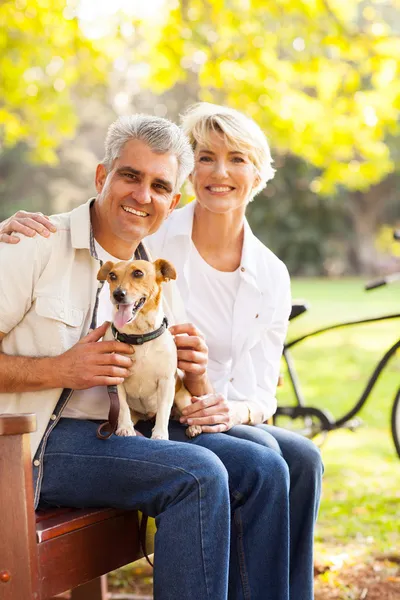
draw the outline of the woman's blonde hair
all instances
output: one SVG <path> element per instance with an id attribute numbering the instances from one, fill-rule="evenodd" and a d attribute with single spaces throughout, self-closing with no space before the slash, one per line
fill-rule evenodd
<path id="1" fill-rule="evenodd" d="M 265 187 L 268 181 L 274 177 L 275 170 L 272 166 L 273 162 L 267 140 L 261 129 L 254 121 L 238 111 L 230 108 L 205 102 L 193 104 L 181 117 L 181 127 L 191 143 L 194 150 L 198 144 L 207 144 L 211 132 L 216 132 L 224 136 L 229 149 L 242 151 L 247 154 L 254 165 L 260 181 L 254 189 L 251 199 Z"/>

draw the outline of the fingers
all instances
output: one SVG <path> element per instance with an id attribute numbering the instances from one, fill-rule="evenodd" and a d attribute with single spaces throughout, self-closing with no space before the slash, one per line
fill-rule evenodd
<path id="1" fill-rule="evenodd" d="M 112 353 L 106 354 L 106 353 L 98 356 L 96 363 L 99 365 L 113 365 L 124 368 L 128 369 L 132 368 L 133 360 L 128 356 L 115 353 L 111 354 Z"/>
<path id="2" fill-rule="evenodd" d="M 15 244 L 19 243 L 20 239 L 19 238 L 15 236 L 10 234 L 9 234 L 4 233 L 0 234 L 0 242 L 11 244 Z"/>
<path id="3" fill-rule="evenodd" d="M 91 331 L 78 342 L 79 344 L 86 343 L 96 342 L 102 338 L 105 334 L 109 326 L 109 325 L 108 321 L 102 324 L 102 325 Z"/>
<path id="4" fill-rule="evenodd" d="M 198 398 L 192 398 L 192 404 L 185 407 L 182 411 L 183 417 L 200 417 L 216 414 L 229 414 L 229 405 L 228 403 L 222 394 L 210 394 L 205 397 L 200 399 Z"/>
<path id="5" fill-rule="evenodd" d="M 178 361 L 181 361 L 193 363 L 207 365 L 207 355 L 202 352 L 195 351 L 195 350 L 190 349 L 188 350 L 177 350 Z"/>
<path id="6" fill-rule="evenodd" d="M 122 378 L 124 379 L 128 377 L 130 373 L 129 369 L 117 366 L 111 365 L 99 365 L 97 371 L 94 375 L 102 376 L 106 376 L 116 378 Z"/>
<path id="7" fill-rule="evenodd" d="M 94 385 L 97 386 L 104 386 L 119 385 L 123 383 L 124 382 L 124 378 L 120 377 L 111 377 L 99 376 L 94 378 Z"/>
<path id="8" fill-rule="evenodd" d="M 208 352 L 208 348 L 203 338 L 198 336 L 194 336 L 182 335 L 179 334 L 174 337 L 175 343 L 178 349 L 192 348 L 196 350 L 204 352 Z"/>
<path id="9" fill-rule="evenodd" d="M 204 335 L 196 328 L 194 324 L 190 323 L 186 323 L 184 324 L 180 324 L 169 327 L 169 331 L 170 331 L 172 335 L 183 335 L 185 334 L 189 336 L 196 336 L 200 337 L 204 339 Z"/>
<path id="10" fill-rule="evenodd" d="M 32 237 L 37 233 L 45 237 L 49 236 L 51 231 L 53 233 L 57 231 L 56 227 L 51 222 L 48 217 L 45 216 L 41 213 L 32 213 L 24 211 L 19 211 L 3 224 L 3 231 L 7 233 L 18 232 L 26 236 Z"/>
<path id="11" fill-rule="evenodd" d="M 219 424 L 214 426 L 204 425 L 202 427 L 202 432 L 205 433 L 219 433 L 224 432 L 229 430 L 230 428 L 228 424 Z"/>

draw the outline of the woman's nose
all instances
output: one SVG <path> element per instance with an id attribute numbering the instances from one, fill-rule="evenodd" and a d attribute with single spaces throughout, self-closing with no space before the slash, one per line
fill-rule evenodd
<path id="1" fill-rule="evenodd" d="M 227 164 L 223 161 L 219 161 L 215 163 L 215 171 L 219 176 L 224 177 L 228 174 Z"/>

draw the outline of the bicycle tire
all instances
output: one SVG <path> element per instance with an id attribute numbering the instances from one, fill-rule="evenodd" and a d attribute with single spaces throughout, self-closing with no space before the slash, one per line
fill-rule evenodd
<path id="1" fill-rule="evenodd" d="M 391 427 L 392 435 L 397 454 L 400 459 L 400 387 L 395 397 L 392 408 L 391 421 Z"/>

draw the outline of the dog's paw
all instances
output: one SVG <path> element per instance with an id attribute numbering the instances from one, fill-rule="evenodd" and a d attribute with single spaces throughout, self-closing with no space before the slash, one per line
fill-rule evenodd
<path id="1" fill-rule="evenodd" d="M 196 425 L 192 425 L 186 428 L 186 434 L 189 438 L 193 438 L 202 433 L 202 429 L 201 426 Z"/>
<path id="2" fill-rule="evenodd" d="M 153 433 L 152 434 L 151 439 L 168 440 L 169 438 L 168 433 L 163 433 L 155 432 Z"/>
<path id="3" fill-rule="evenodd" d="M 133 424 L 120 424 L 115 432 L 117 436 L 125 437 L 129 437 L 137 435 L 136 434 Z"/>

